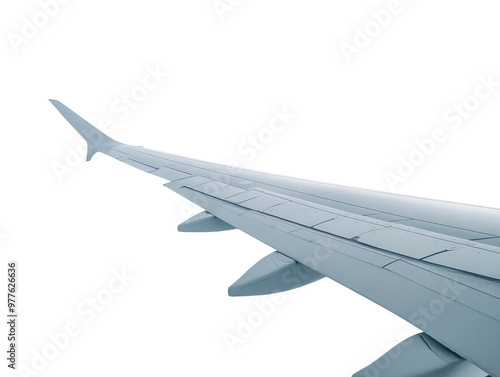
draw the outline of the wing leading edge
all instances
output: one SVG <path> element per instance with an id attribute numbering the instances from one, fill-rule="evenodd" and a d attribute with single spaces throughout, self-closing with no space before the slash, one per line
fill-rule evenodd
<path id="1" fill-rule="evenodd" d="M 428 376 L 429 369 L 436 376 L 461 376 L 464 370 L 471 371 L 475 365 L 495 377 L 500 377 L 500 360 L 498 356 L 500 345 L 500 249 L 496 246 L 435 232 L 364 215 L 350 207 L 341 209 L 287 194 L 279 185 L 259 185 L 259 173 L 231 171 L 222 166 L 153 151 L 120 143 L 105 135 L 58 101 L 50 101 L 88 143 L 88 161 L 97 152 L 101 152 L 139 169 L 171 181 L 165 186 L 194 202 L 206 211 L 180 225 L 180 231 L 216 231 L 237 228 L 278 250 L 259 262 L 240 278 L 229 290 L 230 295 L 264 294 L 296 288 L 326 276 L 340 283 L 398 315 L 419 328 L 436 343 L 457 356 L 444 363 L 434 363 L 434 355 L 428 355 L 420 361 L 430 367 L 413 376 Z M 411 348 L 377 376 L 394 376 L 394 372 L 413 367 L 416 361 L 407 355 L 421 355 L 422 346 Z M 421 312 L 438 308 L 440 313 L 431 320 Z M 273 178 L 276 183 L 281 178 Z"/>

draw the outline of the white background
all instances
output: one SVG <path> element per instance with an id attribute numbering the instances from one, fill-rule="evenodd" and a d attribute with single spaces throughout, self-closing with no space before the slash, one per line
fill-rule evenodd
<path id="1" fill-rule="evenodd" d="M 19 261 L 20 363 L 31 369 L 35 354 L 50 350 L 51 334 L 60 334 L 68 323 L 75 323 L 81 332 L 33 375 L 62 376 L 153 375 L 288 376 L 350 376 L 416 330 L 402 320 L 334 282 L 325 280 L 284 295 L 259 327 L 230 353 L 223 334 L 235 334 L 240 321 L 256 314 L 256 305 L 268 304 L 269 297 L 228 298 L 227 287 L 271 249 L 238 231 L 209 234 L 180 234 L 175 226 L 197 211 L 192 205 L 162 186 L 163 181 L 100 154 L 84 165 L 68 155 L 82 140 L 46 99 L 55 97 L 97 126 L 105 117 L 113 121 L 112 137 L 127 143 L 224 164 L 235 159 L 247 168 L 326 182 L 390 191 L 384 173 L 397 170 L 399 156 L 407 157 L 415 148 L 415 140 L 427 138 L 438 126 L 446 130 L 447 139 L 393 191 L 405 194 L 499 207 L 498 183 L 500 94 L 495 92 L 454 131 L 442 118 L 447 109 L 474 94 L 480 77 L 500 80 L 500 30 L 498 1 L 401 1 L 399 11 L 349 62 L 341 48 L 343 42 L 353 45 L 357 28 L 364 29 L 374 18 L 372 11 L 388 10 L 388 1 L 222 1 L 231 9 L 219 14 L 211 0 L 199 1 L 71 1 L 58 8 L 39 30 L 15 49 L 13 33 L 22 37 L 25 18 L 44 24 L 40 3 L 33 1 L 4 3 L 0 12 L 2 31 L 0 138 L 1 184 L 0 208 L 1 292 L 5 292 L 6 260 Z M 273 109 L 285 108 L 297 117 L 252 159 L 237 150 L 250 136 L 261 135 L 273 117 Z M 124 269 L 135 278 L 88 324 L 76 309 L 106 289 L 115 272 Z M 113 104 L 139 86 L 151 68 L 170 73 L 127 115 L 113 110 Z M 53 169 L 69 163 L 72 167 L 60 177 Z M 4 334 L 0 340 L 2 351 L 8 345 Z M 4 375 L 6 361 L 1 361 L 0 374 Z"/>

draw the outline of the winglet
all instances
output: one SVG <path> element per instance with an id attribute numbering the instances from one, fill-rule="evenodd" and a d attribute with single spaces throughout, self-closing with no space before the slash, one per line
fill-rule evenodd
<path id="1" fill-rule="evenodd" d="M 87 142 L 87 161 L 90 161 L 93 156 L 96 152 L 103 151 L 111 148 L 114 146 L 121 144 L 109 137 L 78 115 L 59 101 L 51 99 L 49 100 L 61 114 L 72 126 Z"/>

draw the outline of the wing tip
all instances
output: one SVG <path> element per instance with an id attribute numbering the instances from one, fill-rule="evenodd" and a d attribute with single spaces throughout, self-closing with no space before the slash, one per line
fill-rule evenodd
<path id="1" fill-rule="evenodd" d="M 87 162 L 91 159 L 96 152 L 101 152 L 114 146 L 121 144 L 108 136 L 95 127 L 58 100 L 52 99 L 48 99 L 60 113 L 80 135 L 84 138 L 87 143 L 88 148 L 87 155 Z"/>

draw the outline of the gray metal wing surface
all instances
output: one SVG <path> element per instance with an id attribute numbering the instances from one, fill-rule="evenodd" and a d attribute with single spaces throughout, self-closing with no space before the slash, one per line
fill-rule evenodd
<path id="1" fill-rule="evenodd" d="M 293 289 L 326 277 L 336 281 L 394 313 L 420 329 L 422 333 L 407 347 L 408 341 L 401 343 L 404 350 L 395 358 L 389 353 L 360 372 L 355 376 L 487 376 L 500 377 L 500 211 L 496 209 L 410 197 L 313 182 L 244 170 L 233 170 L 225 166 L 177 156 L 119 143 L 105 135 L 58 101 L 52 103 L 88 143 L 88 161 L 98 151 L 131 166 L 169 181 L 165 186 L 202 207 L 206 211 L 179 225 L 179 230 L 191 232 L 238 229 L 274 248 L 276 252 L 260 261 L 228 289 L 231 296 L 266 294 Z"/>

